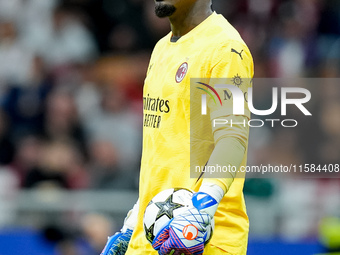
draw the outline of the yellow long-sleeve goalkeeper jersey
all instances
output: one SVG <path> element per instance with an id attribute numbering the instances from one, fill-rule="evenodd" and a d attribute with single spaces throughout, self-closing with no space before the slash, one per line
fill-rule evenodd
<path id="1" fill-rule="evenodd" d="M 195 139 L 195 145 L 190 149 L 190 78 L 202 78 L 209 83 L 210 78 L 228 78 L 228 83 L 238 87 L 245 93 L 250 85 L 245 79 L 253 78 L 253 62 L 250 52 L 238 33 L 223 16 L 213 13 L 204 21 L 176 42 L 171 42 L 172 32 L 158 42 L 152 54 L 144 87 L 144 96 L 143 147 L 140 177 L 139 199 L 140 203 L 137 226 L 134 231 L 126 255 L 158 254 L 146 240 L 143 230 L 143 216 L 145 209 L 149 202 L 156 194 L 165 189 L 177 187 L 187 188 L 196 191 L 198 190 L 202 180 L 196 182 L 198 178 L 190 178 L 190 153 L 195 154 L 193 158 L 196 163 L 202 166 L 206 164 L 214 148 L 215 143 L 211 119 L 231 115 L 232 97 L 222 89 L 216 89 L 222 102 L 222 106 L 209 102 L 208 114 L 200 124 L 196 135 L 203 135 L 200 139 Z M 243 195 L 244 178 L 235 178 L 231 186 L 219 205 L 215 217 L 215 229 L 210 245 L 214 246 L 231 254 L 245 254 L 246 250 L 249 225 Z M 244 117 L 249 118 L 249 111 L 246 105 Z M 243 157 L 241 165 L 246 165 L 246 152 Z M 218 253 L 204 251 L 204 254 L 214 255 Z M 244 136 L 248 135 L 248 128 Z M 214 86 L 212 79 L 210 85 Z"/>

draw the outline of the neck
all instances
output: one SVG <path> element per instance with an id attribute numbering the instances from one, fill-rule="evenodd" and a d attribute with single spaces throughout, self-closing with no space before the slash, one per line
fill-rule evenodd
<path id="1" fill-rule="evenodd" d="M 176 15 L 169 17 L 172 32 L 174 37 L 180 37 L 184 35 L 190 31 L 202 22 L 213 13 L 210 7 L 209 1 L 197 1 L 191 6 Z"/>

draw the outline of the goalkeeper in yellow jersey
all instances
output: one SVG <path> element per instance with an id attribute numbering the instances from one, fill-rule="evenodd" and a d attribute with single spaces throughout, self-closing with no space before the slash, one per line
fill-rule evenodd
<path id="1" fill-rule="evenodd" d="M 171 25 L 171 32 L 157 43 L 152 54 L 144 86 L 143 147 L 140 177 L 139 200 L 128 214 L 121 231 L 110 238 L 102 254 L 153 255 L 159 254 L 163 255 L 200 254 L 209 255 L 232 254 L 239 255 L 246 254 L 249 224 L 243 194 L 244 177 L 229 172 L 219 178 L 204 178 L 190 175 L 190 169 L 194 166 L 232 166 L 238 169 L 246 165 L 249 127 L 241 123 L 247 123 L 250 117 L 248 106 L 244 101 L 244 114 L 233 115 L 233 95 L 230 90 L 221 88 L 218 84 L 230 84 L 246 95 L 253 76 L 253 60 L 248 48 L 238 33 L 224 17 L 211 10 L 212 0 L 155 0 L 155 14 L 161 18 L 168 17 Z M 148 242 L 143 232 L 143 214 L 150 200 L 161 191 L 170 188 L 186 188 L 194 191 L 192 202 L 193 206 L 162 229 L 151 246 Z M 183 231 L 175 227 L 174 223 L 182 221 L 197 228 L 200 236 L 204 238 L 206 230 L 214 217 L 215 226 L 212 238 L 205 247 L 203 241 L 193 240 L 183 241 Z M 216 126 L 212 124 L 216 118 L 235 123 L 234 125 Z M 212 95 L 206 97 L 206 109 L 201 105 L 200 96 L 204 93 Z M 198 103 L 194 103 L 190 98 L 193 93 L 199 96 Z M 194 88 L 200 88 L 193 91 L 192 78 L 200 78 L 200 82 L 195 82 Z"/>

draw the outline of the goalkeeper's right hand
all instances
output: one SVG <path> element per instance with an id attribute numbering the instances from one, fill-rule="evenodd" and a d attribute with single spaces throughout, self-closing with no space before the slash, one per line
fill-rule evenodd
<path id="1" fill-rule="evenodd" d="M 134 229 L 136 225 L 138 212 L 139 208 L 139 201 L 137 201 L 132 210 L 129 211 L 124 221 L 124 225 L 120 232 L 115 233 L 113 236 L 109 237 L 105 247 L 104 248 L 100 255 L 124 255 L 126 251 Z"/>
<path id="2" fill-rule="evenodd" d="M 118 232 L 113 235 L 114 236 L 109 237 L 107 243 L 102 252 L 101 255 L 124 255 L 128 247 L 129 241 L 130 241 L 133 230 L 129 229 L 126 232 L 122 233 L 123 232 Z"/>

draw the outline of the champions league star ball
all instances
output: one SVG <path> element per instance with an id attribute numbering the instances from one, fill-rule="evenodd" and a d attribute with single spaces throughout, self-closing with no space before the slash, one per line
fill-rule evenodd
<path id="1" fill-rule="evenodd" d="M 148 241 L 152 244 L 155 237 L 163 228 L 165 226 L 169 223 L 171 219 L 181 214 L 189 209 L 192 205 L 192 199 L 193 193 L 189 190 L 181 188 L 173 188 L 162 191 L 155 196 L 149 203 L 145 210 L 143 222 L 144 228 L 144 232 Z M 186 239 L 190 240 L 194 240 L 197 235 L 197 228 L 192 225 L 184 226 L 183 233 Z M 208 229 L 208 237 L 205 243 L 206 245 L 208 243 L 212 234 L 214 223 L 213 221 L 212 226 Z"/>
<path id="2" fill-rule="evenodd" d="M 147 240 L 152 244 L 153 241 L 158 232 L 174 217 L 186 211 L 192 204 L 191 202 L 193 193 L 190 190 L 177 188 L 173 188 L 162 191 L 155 196 L 149 203 L 145 210 L 143 224 L 144 222 L 144 230 Z"/>

